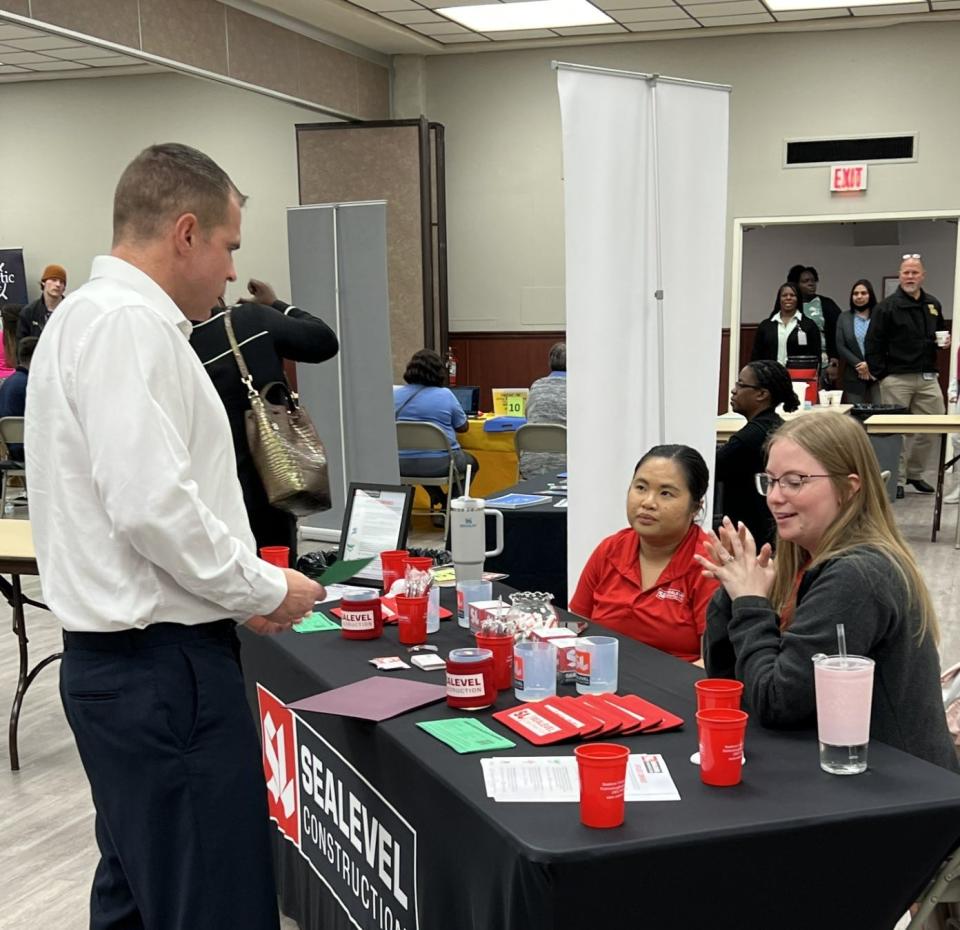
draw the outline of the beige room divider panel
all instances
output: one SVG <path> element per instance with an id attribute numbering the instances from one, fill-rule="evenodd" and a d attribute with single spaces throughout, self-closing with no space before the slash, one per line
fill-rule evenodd
<path id="1" fill-rule="evenodd" d="M 423 119 L 415 120 L 377 121 L 358 124 L 306 124 L 297 126 L 300 201 L 301 205 L 385 200 L 387 204 L 387 263 L 394 381 L 398 383 L 411 353 L 426 346 L 445 352 L 447 333 L 446 280 L 446 254 L 443 161 L 443 127 Z"/>

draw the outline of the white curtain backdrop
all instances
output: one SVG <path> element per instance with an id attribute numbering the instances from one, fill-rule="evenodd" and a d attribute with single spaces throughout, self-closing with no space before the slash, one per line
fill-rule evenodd
<path id="1" fill-rule="evenodd" d="M 626 525 L 625 498 L 634 465 L 646 450 L 661 442 L 686 444 L 697 448 L 713 469 L 723 299 L 728 137 L 728 88 L 663 79 L 557 64 L 562 119 L 564 171 L 568 385 L 568 574 L 570 597 L 589 554 L 604 537 Z M 663 291 L 662 334 L 658 322 L 657 282 Z M 709 525 L 710 489 L 704 525 Z"/>

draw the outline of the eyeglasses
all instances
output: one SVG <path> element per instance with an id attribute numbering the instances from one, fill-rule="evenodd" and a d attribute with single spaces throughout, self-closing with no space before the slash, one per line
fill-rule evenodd
<path id="1" fill-rule="evenodd" d="M 739 380 L 735 380 L 734 384 L 737 389 L 743 389 L 747 388 L 757 390 L 763 389 L 760 385 L 756 384 L 751 384 L 745 383 Z"/>
<path id="2" fill-rule="evenodd" d="M 768 496 L 774 485 L 778 485 L 785 496 L 793 496 L 799 493 L 809 480 L 820 478 L 833 477 L 828 474 L 811 475 L 807 474 L 789 473 L 776 477 L 763 473 L 756 473 L 755 478 L 756 489 L 761 496 Z"/>
<path id="3" fill-rule="evenodd" d="M 902 260 L 921 259 L 922 257 L 920 253 L 913 253 L 909 254 L 902 254 Z"/>

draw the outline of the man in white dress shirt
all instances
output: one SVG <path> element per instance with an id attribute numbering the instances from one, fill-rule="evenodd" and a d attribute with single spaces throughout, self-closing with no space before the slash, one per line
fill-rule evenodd
<path id="1" fill-rule="evenodd" d="M 34 540 L 45 600 L 64 627 L 65 650 L 61 670 L 61 696 L 92 789 L 100 853 L 91 896 L 91 930 L 276 930 L 278 922 L 260 749 L 243 688 L 235 623 L 245 622 L 259 633 L 282 632 L 311 611 L 323 588 L 303 575 L 262 562 L 255 551 L 238 480 L 230 430 L 222 403 L 188 342 L 192 319 L 204 317 L 235 276 L 232 254 L 239 246 L 243 196 L 212 159 L 184 145 L 168 144 L 149 147 L 126 168 L 115 191 L 113 253 L 94 259 L 90 281 L 66 299 L 45 330 L 31 369 L 25 441 Z"/>

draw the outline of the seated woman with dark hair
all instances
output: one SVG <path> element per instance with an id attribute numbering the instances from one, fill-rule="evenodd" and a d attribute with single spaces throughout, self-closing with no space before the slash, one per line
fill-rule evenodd
<path id="1" fill-rule="evenodd" d="M 727 515 L 734 525 L 742 521 L 750 530 L 759 545 L 773 540 L 775 533 L 773 519 L 765 502 L 755 491 L 755 475 L 763 469 L 765 461 L 765 446 L 768 436 L 784 423 L 775 411 L 781 403 L 785 412 L 793 412 L 800 406 L 786 369 L 776 361 L 760 360 L 749 363 L 741 370 L 731 395 L 731 409 L 747 418 L 748 423 L 717 450 L 715 470 L 715 515 Z"/>
<path id="2" fill-rule="evenodd" d="M 947 769 L 958 770 L 957 756 L 948 733 L 940 689 L 937 621 L 931 599 L 915 560 L 894 519 L 875 456 L 864 429 L 858 422 L 834 412 L 800 417 L 784 425 L 771 437 L 766 468 L 756 479 L 778 526 L 777 557 L 773 561 L 769 544 L 758 549 L 750 532 L 726 521 L 698 559 L 706 576 L 724 585 L 710 603 L 703 649 L 707 672 L 713 677 L 735 677 L 744 683 L 743 705 L 765 727 L 813 727 L 816 719 L 813 655 L 837 653 L 837 623 L 844 623 L 848 652 L 875 660 L 870 736 Z"/>
<path id="3" fill-rule="evenodd" d="M 463 476 L 469 463 L 474 477 L 480 469 L 477 460 L 460 447 L 456 434 L 466 432 L 468 428 L 467 417 L 455 395 L 446 386 L 446 370 L 439 354 L 432 349 L 422 349 L 413 354 L 404 373 L 405 385 L 394 388 L 395 420 L 400 421 L 419 421 L 431 423 L 441 428 L 449 440 L 456 472 Z M 405 477 L 441 477 L 447 475 L 449 464 L 444 452 L 429 450 L 401 450 L 400 455 L 400 473 Z M 441 488 L 427 484 L 426 489 L 432 506 L 445 509 L 446 497 Z"/>
<path id="4" fill-rule="evenodd" d="M 709 471 L 700 453 L 685 445 L 664 445 L 651 448 L 638 463 L 628 490 L 626 505 L 629 527 L 605 539 L 592 553 L 583 571 L 568 610 L 601 625 L 692 663 L 700 660 L 706 607 L 718 584 L 703 575 L 693 557 L 708 537 L 695 521 L 709 484 Z"/>

